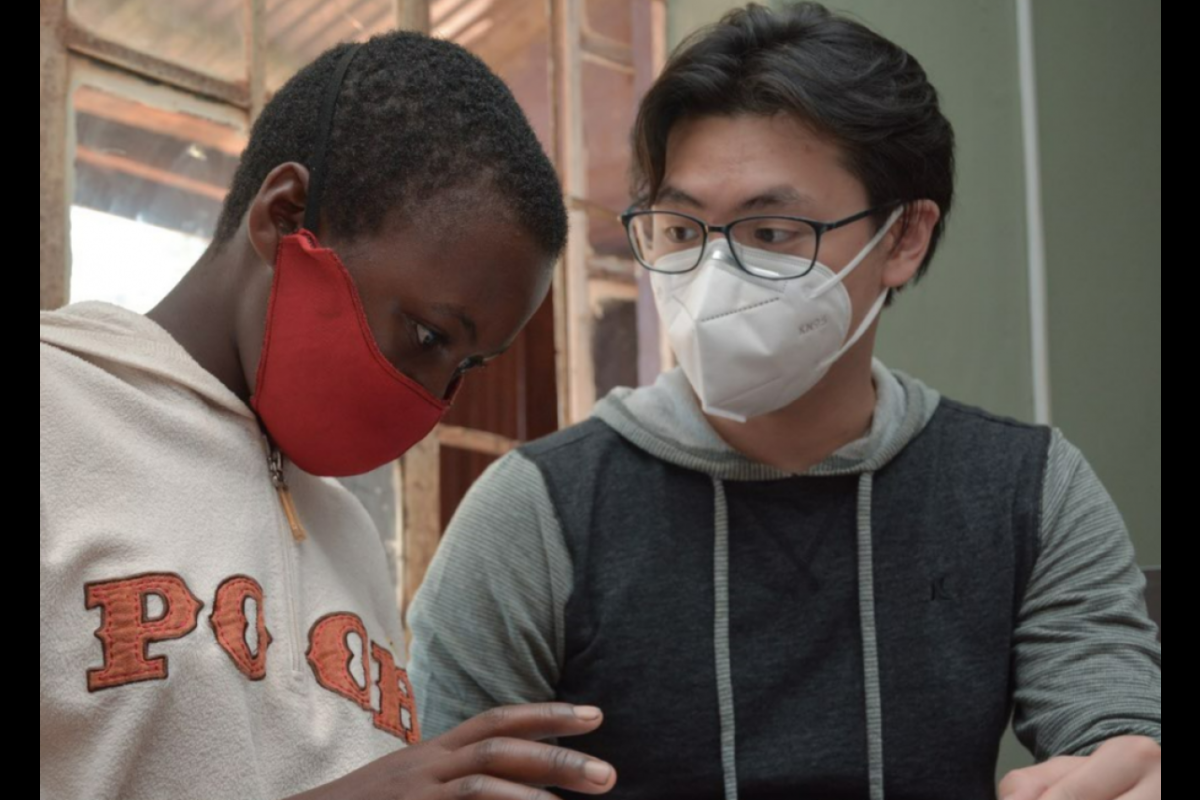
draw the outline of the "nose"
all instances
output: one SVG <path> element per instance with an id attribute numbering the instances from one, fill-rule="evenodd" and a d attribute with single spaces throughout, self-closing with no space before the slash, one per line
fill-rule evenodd
<path id="1" fill-rule="evenodd" d="M 727 237 L 723 234 L 718 234 L 714 233 L 709 239 L 706 251 L 702 256 L 707 259 L 710 258 L 717 261 L 721 261 L 730 263 L 734 263 L 733 257 L 729 249 L 730 245 Z"/>

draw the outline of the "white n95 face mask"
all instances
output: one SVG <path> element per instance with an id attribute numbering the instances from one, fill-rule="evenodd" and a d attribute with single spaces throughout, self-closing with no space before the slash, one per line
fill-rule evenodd
<path id="1" fill-rule="evenodd" d="M 701 265 L 685 273 L 651 272 L 656 307 L 666 327 L 671 345 L 706 414 L 742 421 L 778 410 L 802 396 L 823 378 L 832 364 L 858 341 L 881 311 L 888 292 L 882 292 L 853 334 L 848 336 L 852 317 L 851 299 L 842 282 L 878 244 L 903 211 L 903 205 L 890 215 L 885 225 L 839 274 L 817 261 L 805 276 L 775 281 L 756 277 L 738 268 L 725 237 L 709 240 Z M 778 273 L 797 272 L 807 264 L 807 260 L 753 248 L 739 248 L 740 259 L 748 268 Z M 697 248 L 664 256 L 655 265 L 667 270 L 680 264 L 694 263 L 701 255 Z"/>

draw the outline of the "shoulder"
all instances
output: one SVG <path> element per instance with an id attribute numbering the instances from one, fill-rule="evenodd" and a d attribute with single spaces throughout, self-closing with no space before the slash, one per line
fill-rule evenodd
<path id="1" fill-rule="evenodd" d="M 534 463 L 539 463 L 564 457 L 571 458 L 588 451 L 609 446 L 621 438 L 609 425 L 594 417 L 521 446 L 517 451 L 520 456 Z"/>
<path id="2" fill-rule="evenodd" d="M 997 466 L 1003 469 L 1011 468 L 1019 462 L 1042 473 L 1052 443 L 1053 433 L 1049 426 L 1026 422 L 950 398 L 942 397 L 928 424 L 912 443 L 931 445 L 961 461 L 968 462 L 987 462 L 998 458 Z"/>

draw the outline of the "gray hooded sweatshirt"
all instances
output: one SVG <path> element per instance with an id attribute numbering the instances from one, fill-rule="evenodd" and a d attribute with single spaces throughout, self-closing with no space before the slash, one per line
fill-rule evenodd
<path id="1" fill-rule="evenodd" d="M 1085 459 L 1056 429 L 1025 425 L 947 400 L 919 381 L 874 362 L 877 403 L 869 432 L 798 476 L 754 461 L 729 447 L 709 426 L 681 370 L 668 371 L 651 388 L 616 390 L 599 403 L 592 419 L 499 459 L 473 487 L 450 525 L 408 617 L 413 637 L 410 671 L 424 735 L 432 737 L 495 705 L 558 700 L 602 705 L 607 717 L 600 731 L 568 743 L 615 764 L 621 778 L 612 798 L 991 798 L 1000 738 L 1011 717 L 1018 737 L 1039 758 L 1087 754 L 1114 735 L 1146 735 L 1161 743 L 1161 649 L 1143 598 L 1144 584 L 1122 517 Z"/>

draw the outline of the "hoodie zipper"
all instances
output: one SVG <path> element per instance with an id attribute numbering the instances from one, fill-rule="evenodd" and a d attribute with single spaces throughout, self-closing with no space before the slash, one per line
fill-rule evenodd
<path id="1" fill-rule="evenodd" d="M 272 483 L 276 491 L 287 523 L 288 531 L 282 538 L 282 559 L 284 568 L 286 603 L 289 619 L 293 673 L 302 674 L 303 666 L 301 658 L 301 634 L 296 599 L 298 592 L 296 582 L 295 547 L 308 539 L 284 475 L 284 463 L 282 453 L 268 438 L 268 466 Z"/>
<path id="2" fill-rule="evenodd" d="M 269 467 L 272 483 L 276 490 L 290 529 L 291 534 L 295 542 L 299 543 L 306 540 L 307 535 L 300 520 L 289 488 L 284 477 L 283 456 L 276 446 L 268 441 L 269 451 Z"/>

